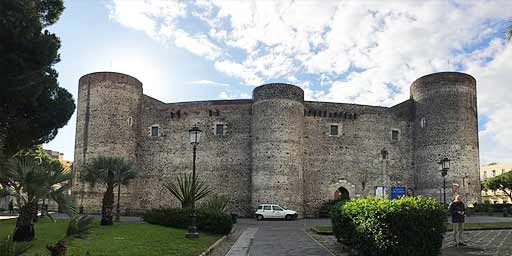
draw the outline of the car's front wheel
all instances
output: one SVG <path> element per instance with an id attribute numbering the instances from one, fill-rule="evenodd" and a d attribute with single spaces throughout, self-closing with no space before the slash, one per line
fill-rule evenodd
<path id="1" fill-rule="evenodd" d="M 288 221 L 293 220 L 293 216 L 291 215 L 286 215 L 285 217 L 285 221 L 286 220 Z"/>
<path id="2" fill-rule="evenodd" d="M 256 219 L 259 221 L 263 220 L 264 219 L 262 215 L 256 215 Z"/>

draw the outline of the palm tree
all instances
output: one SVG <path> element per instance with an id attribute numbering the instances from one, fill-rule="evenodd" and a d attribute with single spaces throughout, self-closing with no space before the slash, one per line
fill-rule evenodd
<path id="1" fill-rule="evenodd" d="M 100 156 L 92 159 L 89 163 L 85 165 L 83 176 L 84 181 L 88 182 L 91 186 L 95 186 L 98 183 L 102 184 L 106 186 L 106 190 L 104 193 L 102 201 L 102 214 L 101 225 L 113 225 L 113 218 L 112 214 L 114 199 L 114 187 L 118 184 L 120 184 L 122 180 L 118 175 L 135 172 L 135 169 L 133 163 L 121 157 L 104 156 Z"/>
<path id="2" fill-rule="evenodd" d="M 49 198 L 54 200 L 68 213 L 72 213 L 74 208 L 69 197 L 66 193 L 71 184 L 68 182 L 72 176 L 70 173 L 66 173 L 62 165 L 58 165 L 41 163 L 34 158 L 22 156 L 10 159 L 7 163 L 5 167 L 0 170 L 0 179 L 5 187 L 11 188 L 11 194 L 15 199 L 20 208 L 20 213 L 17 219 L 13 237 L 13 241 L 30 241 L 34 239 L 35 235 L 33 213 L 39 200 L 45 198 Z"/>
<path id="3" fill-rule="evenodd" d="M 206 182 L 198 177 L 194 180 L 191 174 L 183 174 L 177 177 L 177 184 L 168 182 L 163 185 L 170 193 L 178 199 L 182 205 L 182 208 L 191 208 L 195 202 L 207 196 L 212 191 Z"/>
<path id="4" fill-rule="evenodd" d="M 121 185 L 123 185 L 127 186 L 132 179 L 136 178 L 137 174 L 137 172 L 133 167 L 131 163 L 127 161 L 124 161 L 123 165 L 119 166 L 118 167 L 115 174 L 117 181 L 117 185 L 118 189 L 117 194 L 116 221 L 120 221 L 120 195 Z"/>

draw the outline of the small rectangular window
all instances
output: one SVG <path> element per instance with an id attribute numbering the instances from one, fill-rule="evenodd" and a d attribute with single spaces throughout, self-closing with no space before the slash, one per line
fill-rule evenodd
<path id="1" fill-rule="evenodd" d="M 224 135 L 224 124 L 217 124 L 216 127 L 215 131 L 216 135 Z"/>
<path id="2" fill-rule="evenodd" d="M 152 127 L 151 128 L 151 136 L 154 137 L 158 137 L 160 133 L 159 131 L 159 127 L 155 126 L 154 126 Z"/>
<path id="3" fill-rule="evenodd" d="M 398 141 L 399 139 L 399 131 L 397 130 L 392 130 L 392 134 L 391 134 L 392 136 L 391 137 L 392 141 Z"/>
<path id="4" fill-rule="evenodd" d="M 273 206 L 273 210 L 276 211 L 283 211 L 283 209 L 279 206 Z"/>
<path id="5" fill-rule="evenodd" d="M 263 206 L 259 205 L 261 206 L 258 206 L 258 210 L 262 210 Z"/>
<path id="6" fill-rule="evenodd" d="M 339 133 L 338 125 L 331 125 L 330 128 L 330 135 L 333 136 L 337 136 Z"/>
<path id="7" fill-rule="evenodd" d="M 270 211 L 271 210 L 271 206 L 264 206 L 264 210 L 266 210 Z"/>

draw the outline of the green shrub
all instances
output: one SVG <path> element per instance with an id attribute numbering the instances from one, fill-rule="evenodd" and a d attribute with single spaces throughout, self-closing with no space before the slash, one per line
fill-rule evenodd
<path id="1" fill-rule="evenodd" d="M 201 204 L 201 208 L 211 209 L 212 210 L 216 210 L 224 212 L 226 209 L 229 203 L 229 197 L 225 195 L 217 194 L 215 194 L 211 196 L 205 202 Z"/>
<path id="2" fill-rule="evenodd" d="M 7 237 L 7 238 L 0 240 L 0 255 L 3 256 L 17 256 L 22 254 L 32 247 L 33 246 L 29 243 L 17 243 L 12 240 L 10 236 Z"/>
<path id="3" fill-rule="evenodd" d="M 432 199 L 419 197 L 404 197 L 394 200 L 390 200 L 382 198 L 366 198 L 356 199 L 335 206 L 331 212 L 333 231 L 337 238 L 363 255 L 378 256 L 405 256 L 409 255 L 426 256 L 439 255 L 443 240 L 443 236 L 446 231 L 446 210 Z"/>
<path id="4" fill-rule="evenodd" d="M 85 238 L 85 237 L 93 226 L 94 218 L 93 216 L 83 215 L 77 215 L 73 217 L 72 217 L 68 225 L 67 231 L 66 232 L 66 236 L 69 237 Z"/>
<path id="5" fill-rule="evenodd" d="M 146 211 L 143 217 L 144 221 L 153 224 L 185 229 L 191 224 L 191 217 L 192 210 L 188 208 L 187 209 L 181 208 L 163 208 L 161 209 L 153 209 Z M 225 213 L 217 210 L 209 209 L 197 209 L 197 226 L 200 231 L 204 231 L 215 234 L 220 234 L 224 235 L 229 233 L 233 227 L 233 223 L 231 215 Z"/>

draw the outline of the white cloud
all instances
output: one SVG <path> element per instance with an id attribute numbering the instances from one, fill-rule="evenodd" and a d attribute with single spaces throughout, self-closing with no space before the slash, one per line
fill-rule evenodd
<path id="1" fill-rule="evenodd" d="M 478 81 L 480 114 L 490 119 L 487 125 L 481 132 L 482 161 L 498 161 L 510 158 L 499 151 L 511 152 L 512 138 L 511 129 L 503 122 L 512 107 L 504 95 L 512 95 L 511 48 L 502 38 L 493 39 L 508 20 L 512 12 L 512 2 L 499 0 L 479 1 L 296 1 L 289 0 L 241 1 L 222 0 L 187 2 L 165 1 L 130 1 L 114 0 L 111 7 L 111 17 L 122 25 L 144 31 L 152 38 L 173 44 L 212 61 L 213 68 L 222 74 L 239 79 L 244 84 L 257 86 L 266 82 L 280 80 L 292 82 L 304 88 L 307 99 L 331 101 L 353 102 L 389 106 L 408 99 L 410 84 L 420 76 L 437 71 L 459 70 L 474 75 Z M 223 92 L 219 97 L 228 98 L 239 95 Z"/>
<path id="2" fill-rule="evenodd" d="M 232 99 L 250 99 L 252 96 L 250 94 L 244 93 L 236 93 L 225 91 L 223 91 L 219 93 L 218 98 L 221 99 L 231 100 Z"/>
<path id="3" fill-rule="evenodd" d="M 196 81 L 191 81 L 188 83 L 193 84 L 201 85 L 214 86 L 218 86 L 227 87 L 230 85 L 226 83 L 222 83 L 209 80 L 194 80 Z"/>
<path id="4" fill-rule="evenodd" d="M 219 61 L 215 62 L 214 66 L 217 70 L 230 76 L 236 77 L 241 79 L 245 84 L 252 85 L 258 85 L 262 84 L 262 79 L 255 74 L 255 73 L 245 66 L 239 63 L 234 62 L 226 60 L 224 61 Z"/>
<path id="5" fill-rule="evenodd" d="M 209 41 L 205 35 L 198 34 L 193 36 L 190 35 L 186 32 L 180 29 L 179 29 L 174 32 L 175 42 L 176 46 L 184 48 L 193 53 L 200 56 L 204 56 L 209 59 L 212 60 L 219 56 L 221 51 L 219 47 Z"/>

